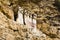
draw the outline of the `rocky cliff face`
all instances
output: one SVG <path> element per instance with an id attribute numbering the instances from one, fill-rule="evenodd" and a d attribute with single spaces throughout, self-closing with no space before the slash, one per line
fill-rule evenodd
<path id="1" fill-rule="evenodd" d="M 60 40 L 60 13 L 59 10 L 60 12 L 59 7 L 60 5 L 59 4 L 60 2 L 56 0 L 0 0 L 0 40 Z M 27 25 L 25 25 L 17 23 L 16 19 L 19 17 L 17 17 L 18 13 L 17 15 L 18 11 L 18 7 L 22 7 L 23 9 L 27 9 L 26 10 L 31 12 L 31 14 L 36 14 L 37 16 L 36 21 L 37 19 L 37 32 L 35 33 L 30 30 Z M 28 13 L 29 15 L 29 12 Z"/>

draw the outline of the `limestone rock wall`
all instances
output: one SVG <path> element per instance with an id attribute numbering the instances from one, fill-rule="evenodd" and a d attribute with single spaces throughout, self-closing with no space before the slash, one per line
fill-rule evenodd
<path id="1" fill-rule="evenodd" d="M 59 4 L 60 2 L 56 0 L 5 0 L 0 0 L 0 40 L 60 40 L 60 13 L 59 10 L 60 12 L 59 8 Z M 20 6 L 25 9 L 30 11 L 32 13 L 37 15 L 37 19 L 36 17 L 37 23 L 37 27 L 38 31 L 35 33 L 34 33 L 29 29 L 27 25 L 20 24 L 15 21 L 16 18 L 17 20 L 17 16 L 18 8 Z M 56 1 L 58 2 L 58 6 L 56 2 Z"/>

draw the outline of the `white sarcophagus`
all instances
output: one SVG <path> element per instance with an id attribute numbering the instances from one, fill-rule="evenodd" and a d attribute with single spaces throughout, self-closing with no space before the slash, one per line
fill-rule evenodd
<path id="1" fill-rule="evenodd" d="M 32 23 L 33 27 L 32 25 L 33 28 L 33 32 L 36 32 L 36 21 L 37 20 L 33 19 L 33 25 Z"/>
<path id="2" fill-rule="evenodd" d="M 18 15 L 17 22 L 21 24 L 25 24 L 23 22 L 23 10 L 20 6 L 19 8 Z"/>

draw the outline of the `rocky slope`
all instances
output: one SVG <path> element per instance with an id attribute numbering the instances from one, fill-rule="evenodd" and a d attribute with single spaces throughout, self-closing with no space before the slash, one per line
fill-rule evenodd
<path id="1" fill-rule="evenodd" d="M 60 5 L 59 4 L 60 2 L 56 0 L 0 0 L 0 40 L 60 40 L 60 13 L 59 10 L 60 12 L 59 7 Z M 15 21 L 17 17 L 18 8 L 19 6 L 27 10 L 31 11 L 32 12 L 30 13 L 37 14 L 37 19 L 36 17 L 37 23 L 37 28 L 39 32 L 39 35 L 35 35 L 37 34 L 31 32 L 27 26 L 25 25 L 20 24 Z M 58 4 L 58 5 L 57 6 L 57 4 Z"/>

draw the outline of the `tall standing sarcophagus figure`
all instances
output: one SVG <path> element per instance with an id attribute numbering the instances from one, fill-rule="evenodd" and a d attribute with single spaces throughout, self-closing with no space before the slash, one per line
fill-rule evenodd
<path id="1" fill-rule="evenodd" d="M 25 24 L 23 22 L 23 8 L 19 7 L 18 14 L 17 20 L 16 21 L 21 24 Z"/>

